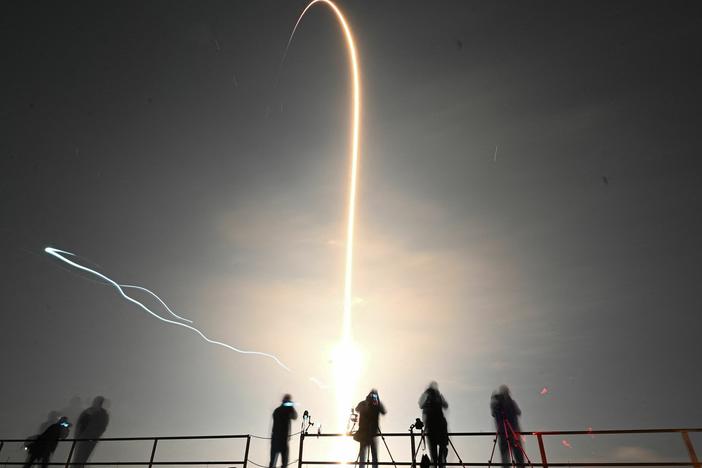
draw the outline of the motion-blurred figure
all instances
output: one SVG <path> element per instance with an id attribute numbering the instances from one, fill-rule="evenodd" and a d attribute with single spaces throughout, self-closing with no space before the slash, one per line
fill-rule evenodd
<path id="1" fill-rule="evenodd" d="M 49 426 L 53 424 L 58 420 L 61 415 L 62 414 L 58 411 L 53 410 L 55 411 L 50 411 L 47 416 L 47 419 L 40 425 L 38 430 L 37 433 L 40 434 L 44 432 Z"/>
<path id="2" fill-rule="evenodd" d="M 73 460 L 76 467 L 80 467 L 84 466 L 94 449 L 99 439 L 105 431 L 109 423 L 109 414 L 103 406 L 105 402 L 105 398 L 101 396 L 96 396 L 93 401 L 92 406 L 84 410 L 80 415 L 76 424 L 75 433 L 75 438 L 80 439 L 91 439 L 77 442 L 76 445 Z"/>
<path id="3" fill-rule="evenodd" d="M 285 468 L 288 463 L 289 452 L 288 441 L 290 433 L 291 421 L 297 419 L 297 414 L 290 393 L 283 396 L 281 405 L 274 410 L 273 415 L 273 426 L 272 430 L 270 458 L 269 468 L 274 468 L 279 454 L 281 455 L 282 463 L 282 467 Z"/>
<path id="4" fill-rule="evenodd" d="M 422 410 L 426 433 L 429 441 L 429 450 L 432 462 L 438 468 L 443 468 L 445 464 L 448 453 L 448 433 L 447 422 L 443 412 L 444 409 L 448 408 L 448 404 L 441 393 L 439 391 L 437 382 L 432 381 L 429 386 L 421 396 L 419 400 L 419 406 Z"/>
<path id="5" fill-rule="evenodd" d="M 386 414 L 386 410 L 379 398 L 377 390 L 372 389 L 365 399 L 358 404 L 355 409 L 359 416 L 358 430 L 354 435 L 354 439 L 359 442 L 359 468 L 364 468 L 367 460 L 368 450 L 370 447 L 373 468 L 378 468 L 377 442 L 376 437 L 379 432 L 379 415 Z"/>
<path id="6" fill-rule="evenodd" d="M 509 467 L 512 463 L 512 458 L 518 467 L 523 467 L 524 463 L 523 450 L 520 438 L 521 432 L 518 417 L 522 414 L 517 404 L 511 397 L 509 388 L 505 385 L 501 385 L 497 391 L 492 394 L 491 401 L 491 409 L 492 415 L 495 419 L 496 427 L 503 467 Z"/>
<path id="7" fill-rule="evenodd" d="M 64 439 L 68 436 L 71 425 L 66 417 L 62 416 L 58 421 L 50 425 L 37 437 L 26 444 L 26 448 L 28 453 L 24 468 L 30 468 L 38 459 L 41 463 L 43 468 L 47 468 L 50 461 L 51 454 L 54 452 L 58 444 L 59 439 Z"/>

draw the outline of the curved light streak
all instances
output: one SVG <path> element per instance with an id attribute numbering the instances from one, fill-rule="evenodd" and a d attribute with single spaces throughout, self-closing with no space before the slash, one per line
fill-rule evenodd
<path id="1" fill-rule="evenodd" d="M 350 167 L 346 240 L 344 284 L 342 325 L 342 340 L 334 351 L 334 359 L 336 375 L 337 410 L 338 428 L 343 431 L 346 426 L 346 421 L 360 370 L 360 355 L 353 344 L 351 331 L 352 309 L 353 255 L 359 157 L 359 149 L 361 118 L 361 90 L 359 66 L 354 38 L 350 28 L 344 16 L 338 7 L 331 0 L 312 0 L 301 13 L 291 33 L 284 55 L 284 60 L 294 36 L 303 17 L 315 4 L 324 4 L 332 10 L 342 29 L 345 38 L 350 65 L 352 86 Z"/>
<path id="2" fill-rule="evenodd" d="M 300 22 L 310 8 L 316 4 L 323 3 L 330 7 L 335 14 L 344 33 L 350 62 L 352 79 L 351 144 L 350 160 L 351 162 L 348 201 L 345 266 L 343 315 L 342 330 L 344 339 L 350 339 L 351 335 L 353 255 L 356 201 L 358 173 L 360 132 L 361 120 L 361 94 L 360 75 L 355 42 L 350 28 L 344 16 L 337 6 L 331 0 L 313 0 L 308 4 L 299 17 L 294 27 L 288 42 L 286 50 L 289 48 Z"/>
<path id="3" fill-rule="evenodd" d="M 157 298 L 169 311 L 173 315 L 183 320 L 190 321 L 182 318 L 173 313 L 158 296 L 145 288 L 131 285 L 121 285 L 116 282 L 105 275 L 87 267 L 79 264 L 66 257 L 66 255 L 71 256 L 76 256 L 72 253 L 51 247 L 47 247 L 43 250 L 48 254 L 77 269 L 91 274 L 101 279 L 114 287 L 121 296 L 128 301 L 136 305 L 157 319 L 166 323 L 183 327 L 192 331 L 199 335 L 203 340 L 211 344 L 223 347 L 241 354 L 257 355 L 269 358 L 273 360 L 281 367 L 290 372 L 292 370 L 287 366 L 274 355 L 257 351 L 242 350 L 225 343 L 210 339 L 199 330 L 191 325 L 167 319 L 157 314 L 142 303 L 125 293 L 124 288 L 138 289 L 146 292 Z"/>

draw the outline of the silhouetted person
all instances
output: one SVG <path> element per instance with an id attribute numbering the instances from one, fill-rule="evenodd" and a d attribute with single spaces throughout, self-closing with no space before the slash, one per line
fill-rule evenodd
<path id="1" fill-rule="evenodd" d="M 438 385 L 434 380 L 421 396 L 419 400 L 419 406 L 422 410 L 431 459 L 434 465 L 439 468 L 443 468 L 448 454 L 448 433 L 447 422 L 443 412 L 444 409 L 448 408 L 448 404 L 438 389 Z"/>
<path id="2" fill-rule="evenodd" d="M 519 467 L 524 467 L 523 451 L 520 436 L 521 429 L 520 429 L 518 417 L 522 414 L 517 404 L 511 397 L 509 388 L 505 385 L 501 385 L 497 391 L 492 394 L 491 401 L 491 409 L 492 415 L 495 419 L 496 427 L 503 468 L 511 465 L 513 456 L 515 464 Z"/>
<path id="3" fill-rule="evenodd" d="M 54 452 L 58 444 L 59 439 L 64 439 L 68 436 L 70 424 L 66 417 L 62 416 L 58 421 L 48 427 L 34 440 L 27 444 L 27 449 L 28 453 L 24 468 L 30 468 L 38 459 L 41 463 L 43 468 L 47 468 L 50 461 L 51 454 Z"/>
<path id="4" fill-rule="evenodd" d="M 372 389 L 365 399 L 358 404 L 355 409 L 359 416 L 358 429 L 357 433 L 354 435 L 354 439 L 359 442 L 359 468 L 364 468 L 366 463 L 369 447 L 371 454 L 373 468 L 378 468 L 377 442 L 376 437 L 379 432 L 379 415 L 386 414 L 386 410 L 379 398 L 377 390 Z"/>
<path id="5" fill-rule="evenodd" d="M 109 414 L 103 407 L 105 400 L 103 396 L 97 396 L 93 401 L 92 406 L 84 410 L 80 415 L 76 424 L 75 435 L 75 439 L 92 439 L 83 441 L 76 442 L 73 460 L 75 467 L 82 467 L 87 461 L 94 449 L 99 439 L 105 431 L 109 422 Z"/>
<path id="6" fill-rule="evenodd" d="M 274 468 L 278 455 L 281 454 L 282 464 L 283 468 L 287 467 L 289 452 L 288 441 L 290 433 L 291 420 L 297 419 L 297 415 L 291 395 L 287 394 L 283 396 L 282 404 L 273 411 L 273 426 L 272 430 L 269 468 Z"/>
<path id="7" fill-rule="evenodd" d="M 37 433 L 40 434 L 44 432 L 49 426 L 53 424 L 58 420 L 61 415 L 61 413 L 57 411 L 50 411 L 47 416 L 47 419 L 40 425 L 38 430 Z"/>

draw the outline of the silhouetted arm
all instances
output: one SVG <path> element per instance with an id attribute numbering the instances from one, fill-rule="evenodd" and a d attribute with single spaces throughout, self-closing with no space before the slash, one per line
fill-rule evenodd
<path id="1" fill-rule="evenodd" d="M 298 414 L 295 408 L 291 408 L 291 420 L 296 420 L 298 418 Z"/>
<path id="2" fill-rule="evenodd" d="M 428 397 L 427 392 L 423 392 L 418 401 L 418 404 L 421 409 L 424 409 L 424 407 L 426 403 Z"/>
<path id="3" fill-rule="evenodd" d="M 379 401 L 378 403 L 379 409 L 379 413 L 385 415 L 386 413 L 386 409 L 383 404 L 383 403 Z"/>

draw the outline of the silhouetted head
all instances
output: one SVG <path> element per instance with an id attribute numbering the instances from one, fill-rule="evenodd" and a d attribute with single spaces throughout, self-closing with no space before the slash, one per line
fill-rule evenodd
<path id="1" fill-rule="evenodd" d="M 281 407 L 293 407 L 295 406 L 291 395 L 289 394 L 285 394 L 282 399 Z"/>
<path id="2" fill-rule="evenodd" d="M 373 388 L 369 393 L 366 398 L 366 400 L 374 404 L 378 404 L 379 400 L 378 390 Z"/>
<path id="3" fill-rule="evenodd" d="M 432 390 L 438 392 L 438 383 L 435 381 L 431 381 L 428 387 L 428 390 Z"/>
<path id="4" fill-rule="evenodd" d="M 507 385 L 503 384 L 499 386 L 498 391 L 499 394 L 507 397 L 510 396 L 510 390 Z"/>
<path id="5" fill-rule="evenodd" d="M 92 406 L 95 408 L 102 408 L 105 401 L 105 398 L 102 396 L 96 396 L 93 401 Z"/>

